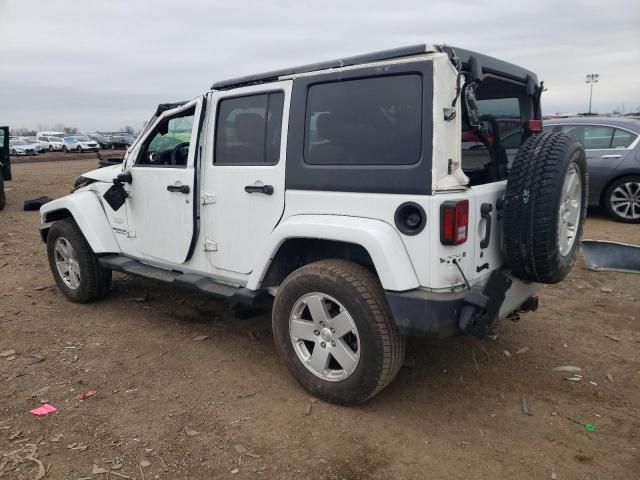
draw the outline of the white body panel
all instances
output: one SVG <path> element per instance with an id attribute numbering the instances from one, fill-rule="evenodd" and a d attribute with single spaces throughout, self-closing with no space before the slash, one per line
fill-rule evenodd
<path id="1" fill-rule="evenodd" d="M 66 210 L 70 212 L 94 252 L 99 253 L 120 252 L 120 248 L 111 227 L 103 206 L 96 193 L 96 192 L 85 189 L 52 201 L 45 204 L 40 208 L 41 219 L 43 223 L 49 223 L 47 216 L 50 212 L 61 210 Z"/>
<path id="2" fill-rule="evenodd" d="M 257 259 L 255 272 L 249 277 L 247 288 L 258 288 L 261 280 L 277 250 L 284 241 L 291 238 L 317 238 L 352 243 L 364 247 L 371 257 L 384 289 L 401 291 L 416 288 L 420 285 L 406 250 L 395 228 L 381 220 L 334 215 L 294 215 L 283 220 L 265 242 Z"/>
<path id="3" fill-rule="evenodd" d="M 132 174 L 133 182 L 124 186 L 128 194 L 126 201 L 126 213 L 128 225 L 128 237 L 133 240 L 125 244 L 123 252 L 132 256 L 159 262 L 178 265 L 184 262 L 187 256 L 192 239 L 194 226 L 194 166 L 195 148 L 190 148 L 186 167 L 134 165 L 140 149 L 136 148 L 130 154 L 126 169 Z M 166 117 L 196 106 L 195 119 L 199 118 L 202 106 L 202 96 L 179 108 L 165 112 L 156 122 L 160 122 Z M 189 193 L 171 192 L 166 189 L 171 185 L 189 187 Z M 192 138 L 197 138 L 198 122 L 194 120 Z M 114 167 L 114 173 L 120 166 Z M 154 132 L 151 128 L 148 135 Z"/>
<path id="4" fill-rule="evenodd" d="M 201 245 L 206 242 L 207 257 L 213 268 L 232 273 L 250 274 L 255 268 L 263 267 L 256 260 L 264 242 L 281 219 L 285 200 L 285 175 L 287 132 L 292 81 L 282 81 L 258 86 L 235 89 L 230 92 L 213 92 L 209 97 L 209 112 L 215 112 L 218 102 L 228 97 L 235 97 L 239 95 L 256 94 L 278 91 L 284 92 L 284 104 L 279 162 L 274 165 L 218 165 L 213 162 L 213 149 L 215 130 L 215 116 L 211 115 L 207 135 L 207 147 L 202 165 L 203 177 L 201 191 L 201 215 L 205 237 Z M 244 190 L 244 186 L 263 186 L 268 185 L 273 186 L 273 194 L 248 193 Z"/>

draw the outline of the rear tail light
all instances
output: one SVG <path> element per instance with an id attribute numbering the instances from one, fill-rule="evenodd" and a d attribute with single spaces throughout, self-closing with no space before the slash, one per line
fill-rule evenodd
<path id="1" fill-rule="evenodd" d="M 529 120 L 527 125 L 527 129 L 532 132 L 534 133 L 538 133 L 543 131 L 543 122 L 540 120 Z"/>
<path id="2" fill-rule="evenodd" d="M 441 204 L 441 243 L 444 245 L 459 245 L 465 242 L 468 236 L 468 220 L 469 204 L 468 200 L 462 200 L 460 201 L 446 201 Z"/>

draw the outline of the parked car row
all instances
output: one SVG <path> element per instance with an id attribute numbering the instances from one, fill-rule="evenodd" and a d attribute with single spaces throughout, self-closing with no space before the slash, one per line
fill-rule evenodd
<path id="1" fill-rule="evenodd" d="M 14 156 L 35 155 L 41 153 L 58 151 L 67 152 L 85 152 L 92 151 L 96 152 L 100 149 L 125 149 L 129 147 L 135 139 L 132 135 L 125 133 L 114 135 L 105 135 L 97 133 L 85 135 L 80 134 L 74 135 L 68 135 L 61 132 L 38 132 L 35 137 L 11 137 L 9 141 L 9 153 Z"/>

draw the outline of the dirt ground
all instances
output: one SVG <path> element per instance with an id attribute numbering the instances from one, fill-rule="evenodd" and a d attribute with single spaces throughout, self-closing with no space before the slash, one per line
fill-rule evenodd
<path id="1" fill-rule="evenodd" d="M 278 358 L 270 332 L 270 313 L 232 315 L 226 303 L 197 293 L 175 290 L 151 281 L 114 274 L 113 291 L 104 301 L 87 305 L 70 304 L 53 285 L 44 247 L 38 235 L 39 213 L 22 211 L 23 200 L 44 195 L 58 197 L 68 192 L 75 176 L 98 165 L 93 154 L 86 159 L 14 165 L 14 181 L 7 183 L 7 208 L 0 213 L 0 352 L 15 350 L 15 355 L 0 358 L 0 479 L 37 479 L 41 462 L 47 479 L 338 479 L 640 479 L 640 337 L 636 331 L 640 320 L 640 275 L 590 272 L 580 261 L 566 282 L 542 290 L 539 312 L 523 315 L 519 322 L 500 322 L 495 340 L 484 342 L 462 337 L 443 341 L 411 340 L 405 366 L 391 386 L 362 407 L 346 408 L 314 401 L 290 376 Z M 597 214 L 588 218 L 585 238 L 610 239 L 640 244 L 640 226 L 617 224 Z M 59 408 L 57 413 L 36 419 L 28 411 L 45 401 Z M 565 365 L 581 367 L 582 381 L 566 381 L 572 374 L 552 370 Z M 97 395 L 79 402 L 75 395 L 94 390 Z M 530 415 L 522 414 L 525 398 Z"/>

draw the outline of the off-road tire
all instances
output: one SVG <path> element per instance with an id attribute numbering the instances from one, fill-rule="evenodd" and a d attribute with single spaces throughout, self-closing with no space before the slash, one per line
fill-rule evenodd
<path id="1" fill-rule="evenodd" d="M 106 296 L 110 289 L 112 276 L 111 270 L 106 269 L 101 266 L 96 255 L 87 242 L 76 223 L 71 217 L 53 222 L 47 237 L 47 250 L 50 269 L 56 283 L 64 295 L 73 302 L 80 303 L 87 303 L 97 300 Z M 54 248 L 55 240 L 60 237 L 64 237 L 71 245 L 76 253 L 80 270 L 80 285 L 76 290 L 67 286 L 58 272 L 54 257 Z"/>
<path id="2" fill-rule="evenodd" d="M 6 198 L 4 186 L 4 180 L 3 175 L 1 170 L 0 173 L 0 210 L 4 209 L 6 202 Z"/>
<path id="3" fill-rule="evenodd" d="M 583 148 L 574 135 L 563 132 L 550 132 L 533 135 L 524 142 L 517 154 L 509 173 L 503 207 L 503 249 L 508 265 L 515 276 L 527 281 L 553 284 L 562 281 L 571 269 L 576 259 L 587 209 L 587 182 L 585 154 Z M 565 255 L 561 254 L 559 243 L 559 211 L 565 178 L 572 163 L 578 167 L 582 187 L 579 220 L 572 247 Z"/>
<path id="4" fill-rule="evenodd" d="M 626 223 L 640 223 L 640 218 L 631 218 L 625 217 L 617 213 L 613 208 L 611 202 L 612 195 L 615 189 L 627 183 L 635 183 L 640 184 L 640 176 L 635 175 L 620 178 L 611 183 L 606 190 L 602 198 L 603 205 L 608 215 L 616 221 Z"/>
<path id="5" fill-rule="evenodd" d="M 313 395 L 327 402 L 346 405 L 352 405 L 364 402 L 385 388 L 396 376 L 404 360 L 405 350 L 405 338 L 398 333 L 378 278 L 370 271 L 361 265 L 341 259 L 316 261 L 296 270 L 284 280 L 274 301 L 272 317 L 273 332 L 278 352 L 292 375 Z M 318 377 L 308 370 L 295 353 L 289 331 L 289 318 L 294 305 L 301 297 L 312 292 L 319 292 L 335 298 L 349 311 L 356 325 L 360 339 L 358 364 L 352 375 L 341 381 L 328 381 Z"/>

